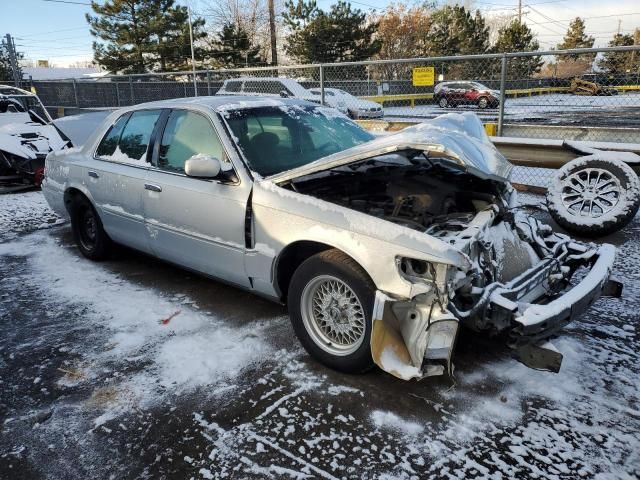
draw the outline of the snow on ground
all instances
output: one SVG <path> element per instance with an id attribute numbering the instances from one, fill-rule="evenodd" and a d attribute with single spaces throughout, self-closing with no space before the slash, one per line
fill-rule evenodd
<path id="1" fill-rule="evenodd" d="M 534 119 L 546 120 L 553 124 L 556 116 L 563 118 L 569 115 L 580 113 L 615 112 L 619 115 L 623 110 L 640 108 L 640 94 L 632 93 L 627 93 L 614 96 L 581 96 L 562 94 L 550 94 L 516 98 L 508 98 L 505 103 L 505 121 L 536 120 Z M 384 107 L 385 120 L 396 118 L 417 118 L 432 118 L 448 111 L 459 111 L 464 110 L 475 111 L 483 121 L 497 121 L 498 109 L 479 110 L 476 106 L 462 106 L 451 109 L 443 109 L 434 104 L 412 107 Z"/>
<path id="2" fill-rule="evenodd" d="M 50 210 L 40 190 L 16 194 L 8 194 L 0 195 L 0 239 L 14 237 L 19 233 L 29 231 L 62 223 L 60 219 Z"/>
<path id="3" fill-rule="evenodd" d="M 9 235 L 0 235 L 0 382 L 0 477 L 5 478 L 474 478 L 637 478 L 640 474 L 640 351 L 638 347 L 640 299 L 640 218 L 609 240 L 621 246 L 614 274 L 625 283 L 624 299 L 601 299 L 554 342 L 565 356 L 560 374 L 534 371 L 517 363 L 499 343 L 465 334 L 457 345 L 455 382 L 440 377 L 405 383 L 379 371 L 359 376 L 338 374 L 310 360 L 295 340 L 284 311 L 259 299 L 130 252 L 118 252 L 115 259 L 97 265 L 81 257 L 70 243 L 68 225 L 33 232 L 51 215 L 37 192 L 0 197 L 0 216 Z M 539 197 L 521 195 L 521 202 L 534 203 Z M 15 226 L 7 209 L 17 212 Z"/>

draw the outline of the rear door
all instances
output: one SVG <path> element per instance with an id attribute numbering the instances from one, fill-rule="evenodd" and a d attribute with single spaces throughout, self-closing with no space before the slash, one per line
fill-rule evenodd
<path id="1" fill-rule="evenodd" d="M 213 124 L 205 114 L 197 111 L 178 109 L 171 111 L 164 126 L 158 134 L 153 156 L 153 167 L 147 171 L 146 189 L 143 200 L 148 240 L 154 254 L 169 261 L 242 286 L 250 286 L 244 267 L 245 240 L 244 235 L 246 209 L 251 186 L 238 180 Z M 186 160 L 199 153 L 219 158 L 226 172 L 218 179 L 205 179 L 186 176 L 184 166 Z"/>
<path id="2" fill-rule="evenodd" d="M 145 190 L 145 180 L 151 159 L 150 142 L 160 118 L 162 109 L 141 110 L 125 114 L 116 121 L 99 144 L 87 170 L 87 183 L 105 229 L 109 236 L 115 241 L 143 251 L 150 252 L 144 224 L 144 215 L 142 197 Z"/>

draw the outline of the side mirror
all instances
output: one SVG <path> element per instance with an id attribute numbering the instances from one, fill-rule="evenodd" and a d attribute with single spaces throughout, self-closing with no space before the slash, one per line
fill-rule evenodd
<path id="1" fill-rule="evenodd" d="M 201 154 L 197 154 L 188 159 L 185 163 L 184 169 L 187 176 L 199 178 L 213 178 L 218 176 L 221 170 L 221 164 L 219 159 L 208 155 Z"/>
<path id="2" fill-rule="evenodd" d="M 288 98 L 289 96 L 288 92 L 285 90 L 281 90 L 280 93 L 280 97 L 284 98 Z"/>

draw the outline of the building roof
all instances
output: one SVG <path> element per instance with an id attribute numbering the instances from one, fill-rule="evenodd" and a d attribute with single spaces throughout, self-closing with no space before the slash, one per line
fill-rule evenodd
<path id="1" fill-rule="evenodd" d="M 96 68 L 83 68 L 33 67 L 23 67 L 22 69 L 24 77 L 33 79 L 34 80 L 55 80 L 77 78 L 94 78 L 103 72 Z"/>

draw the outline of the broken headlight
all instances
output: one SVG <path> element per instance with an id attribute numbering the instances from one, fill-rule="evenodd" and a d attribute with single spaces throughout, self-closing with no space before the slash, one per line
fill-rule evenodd
<path id="1" fill-rule="evenodd" d="M 433 282 L 436 278 L 436 269 L 433 263 L 422 260 L 414 259 L 406 257 L 398 257 L 396 261 L 401 276 L 406 279 L 412 282 L 421 281 Z"/>

